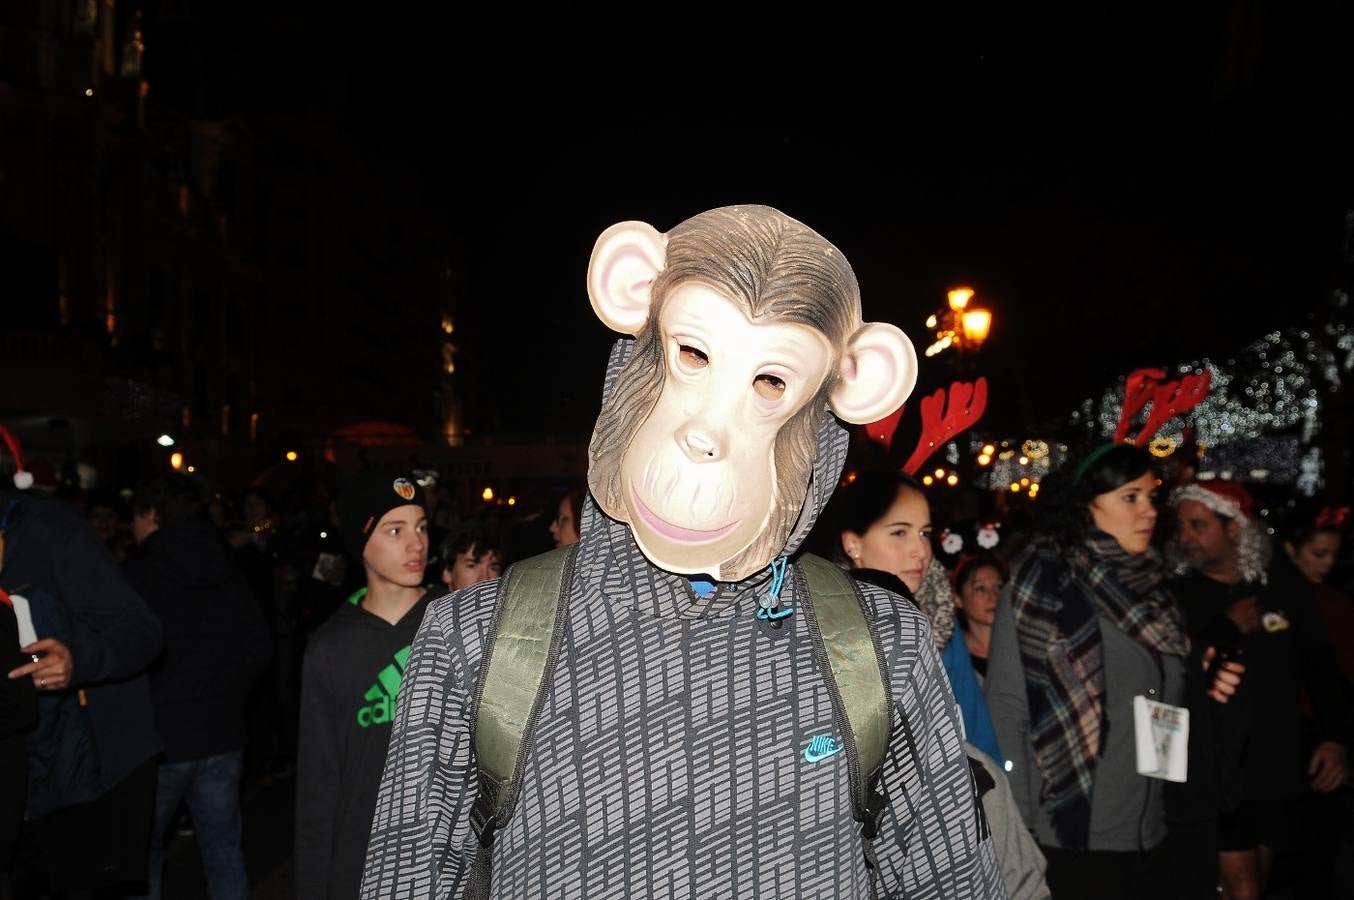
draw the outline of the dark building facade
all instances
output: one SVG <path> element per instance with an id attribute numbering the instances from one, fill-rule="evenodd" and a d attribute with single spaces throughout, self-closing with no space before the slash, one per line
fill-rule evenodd
<path id="1" fill-rule="evenodd" d="M 187 2 L 152 3 L 144 10 L 113 0 L 16 0 L 0 13 L 0 419 L 18 433 L 30 453 L 132 479 L 169 461 L 156 436 L 170 434 L 185 465 L 223 482 L 242 483 L 289 451 L 323 455 L 345 424 L 372 419 L 394 422 L 435 444 L 454 442 L 460 433 L 452 341 L 460 256 L 453 238 L 408 195 L 418 173 L 382 173 L 360 158 L 330 106 L 233 106 L 218 73 L 208 72 L 213 24 Z M 156 34 L 169 43 L 157 70 Z"/>

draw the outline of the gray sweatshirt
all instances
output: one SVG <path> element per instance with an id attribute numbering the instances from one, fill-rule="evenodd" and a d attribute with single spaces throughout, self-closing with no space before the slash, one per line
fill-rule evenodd
<path id="1" fill-rule="evenodd" d="M 853 814 L 846 754 L 804 754 L 816 737 L 841 738 L 805 620 L 802 577 L 792 564 L 781 602 L 799 610 L 773 635 L 754 619 L 758 596 L 768 587 L 768 571 L 698 599 L 685 578 L 657 569 L 641 554 L 627 527 L 603 516 L 588 502 L 559 664 L 550 683 L 514 815 L 493 844 L 494 898 L 803 898 L 836 897 L 985 898 L 1006 896 L 965 761 L 955 704 L 923 616 L 900 597 L 865 584 L 868 611 L 887 657 L 894 725 L 881 780 L 889 798 L 874 845 L 880 866 L 871 873 Z M 478 845 L 468 819 L 476 793 L 471 710 L 497 582 L 486 582 L 432 603 L 412 647 L 374 820 L 362 892 L 363 898 L 460 897 Z M 838 480 L 847 434 L 829 416 L 821 432 L 813 484 L 787 553 L 801 543 Z"/>

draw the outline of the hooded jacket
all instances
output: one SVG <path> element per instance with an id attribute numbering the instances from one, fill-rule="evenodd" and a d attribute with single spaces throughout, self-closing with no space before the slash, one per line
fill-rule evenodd
<path id="1" fill-rule="evenodd" d="M 271 640 L 263 613 L 220 535 L 206 520 L 162 527 L 150 535 L 123 567 L 127 577 L 158 617 L 165 629 L 165 649 L 150 671 L 156 722 L 165 750 L 164 762 L 175 763 L 240 750 L 245 746 L 245 695 L 265 670 L 272 655 Z"/>
<path id="2" fill-rule="evenodd" d="M 394 625 L 362 608 L 358 596 L 340 606 L 311 636 L 304 656 L 299 729 L 294 864 L 298 899 L 355 898 L 361 877 L 372 816 L 390 737 L 397 697 L 410 645 L 434 593 L 427 593 Z"/>
<path id="3" fill-rule="evenodd" d="M 28 599 L 37 637 L 60 639 L 71 652 L 72 670 L 69 690 L 39 693 L 38 725 L 28 739 L 29 784 L 27 810 L 30 819 L 102 796 L 160 750 L 145 671 L 160 652 L 163 634 L 159 621 L 129 584 L 91 527 L 63 502 L 0 493 L 0 514 L 5 520 L 3 566 L 0 570 L 0 588 Z"/>
<path id="4" fill-rule="evenodd" d="M 964 754 L 956 709 L 924 617 L 907 600 L 870 585 L 860 585 L 887 661 L 894 726 L 881 780 L 890 800 L 873 843 L 879 864 L 872 878 L 852 806 L 846 753 L 821 753 L 824 736 L 841 742 L 827 686 L 799 602 L 806 588 L 794 563 L 780 595 L 782 605 L 798 609 L 779 630 L 768 629 L 756 620 L 757 598 L 770 587 L 770 568 L 699 598 L 686 578 L 658 569 L 644 557 L 626 525 L 603 516 L 588 498 L 567 608 L 563 641 L 522 777 L 520 801 L 494 843 L 492 894 L 495 898 L 562 897 L 1003 897 L 1004 891 Z M 362 897 L 460 897 L 479 845 L 469 823 L 476 792 L 472 718 L 481 658 L 499 586 L 493 580 L 433 603 L 414 642 L 373 824 Z M 848 436 L 830 415 L 824 417 L 812 483 L 785 553 L 798 549 L 838 481 Z M 621 340 L 607 368 L 610 389 L 632 342 Z"/>

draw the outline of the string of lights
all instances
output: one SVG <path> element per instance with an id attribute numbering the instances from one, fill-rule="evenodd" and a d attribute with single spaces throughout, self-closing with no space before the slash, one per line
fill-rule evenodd
<path id="1" fill-rule="evenodd" d="M 1321 449 L 1311 444 L 1320 431 L 1328 401 L 1343 388 L 1343 374 L 1354 368 L 1354 334 L 1349 293 L 1337 290 L 1318 322 L 1267 333 L 1221 364 L 1207 357 L 1175 366 L 1177 375 L 1211 373 L 1212 390 L 1196 408 L 1165 423 L 1148 448 L 1156 457 L 1167 458 L 1191 441 L 1200 451 L 1197 476 L 1202 479 L 1221 478 L 1295 485 L 1299 491 L 1309 496 L 1321 487 Z M 1124 399 L 1123 384 L 1106 390 L 1098 400 L 1088 398 L 1072 416 L 1072 421 L 1089 427 L 1106 439 L 1113 435 Z"/>

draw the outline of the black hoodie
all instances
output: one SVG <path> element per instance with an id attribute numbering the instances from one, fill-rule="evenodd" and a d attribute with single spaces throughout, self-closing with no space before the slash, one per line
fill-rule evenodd
<path id="1" fill-rule="evenodd" d="M 125 564 L 126 576 L 164 625 L 165 648 L 151 669 L 152 700 L 167 762 L 180 762 L 240 750 L 245 746 L 245 696 L 267 666 L 271 656 L 271 641 L 264 615 L 221 537 L 207 521 L 165 526 L 151 534 Z"/>
<path id="2" fill-rule="evenodd" d="M 402 675 L 410 646 L 434 593 L 428 592 L 394 626 L 363 608 L 357 595 L 342 605 L 310 637 L 303 664 L 298 760 L 294 863 L 298 899 L 357 897 Z"/>

